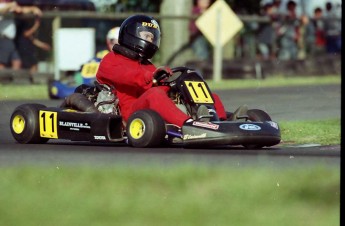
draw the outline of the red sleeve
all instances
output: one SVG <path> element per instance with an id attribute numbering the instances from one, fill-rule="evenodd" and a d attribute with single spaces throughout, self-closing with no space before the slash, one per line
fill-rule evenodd
<path id="1" fill-rule="evenodd" d="M 127 88 L 125 89 L 131 88 L 142 92 L 152 87 L 152 79 L 155 66 L 151 64 L 149 65 L 143 65 L 136 61 L 131 60 L 120 55 L 110 52 L 103 58 L 100 64 L 96 77 L 98 81 L 111 85 L 113 85 L 117 89 Z"/>

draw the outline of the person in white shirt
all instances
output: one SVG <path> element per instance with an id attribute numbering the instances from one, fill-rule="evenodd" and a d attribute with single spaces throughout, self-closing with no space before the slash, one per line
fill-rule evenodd
<path id="1" fill-rule="evenodd" d="M 339 54 L 341 51 L 341 18 L 338 18 L 337 14 L 334 8 L 332 2 L 328 1 L 325 6 L 326 10 L 325 15 L 324 26 L 326 42 L 326 49 L 327 53 L 332 54 Z"/>

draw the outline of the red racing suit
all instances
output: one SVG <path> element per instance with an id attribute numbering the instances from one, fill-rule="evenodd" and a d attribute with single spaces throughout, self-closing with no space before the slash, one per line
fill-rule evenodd
<path id="1" fill-rule="evenodd" d="M 159 113 L 162 118 L 167 122 L 182 127 L 183 123 L 190 117 L 177 108 L 175 105 L 167 95 L 169 87 L 165 86 L 152 87 L 153 74 L 156 68 L 152 63 L 144 64 L 137 60 L 133 60 L 113 51 L 105 56 L 100 63 L 96 78 L 99 83 L 109 85 L 115 87 L 115 94 L 119 99 L 119 106 L 124 121 L 127 121 L 130 115 L 136 111 L 143 109 L 151 109 Z M 215 107 L 219 117 L 225 119 L 226 115 L 225 110 L 218 96 L 213 94 L 215 101 Z"/>

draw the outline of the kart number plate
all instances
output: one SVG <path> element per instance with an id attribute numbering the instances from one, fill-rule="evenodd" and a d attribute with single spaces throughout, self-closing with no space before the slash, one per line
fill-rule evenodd
<path id="1" fill-rule="evenodd" d="M 196 81 L 185 81 L 186 86 L 194 103 L 203 104 L 210 104 L 214 103 L 212 97 L 207 88 L 204 82 Z"/>
<path id="2" fill-rule="evenodd" d="M 39 113 L 39 119 L 40 131 L 40 135 L 41 137 L 50 138 L 58 138 L 57 129 L 57 112 L 46 111 L 42 111 L 42 109 Z"/>
<path id="3" fill-rule="evenodd" d="M 91 63 L 87 63 L 83 65 L 81 72 L 82 77 L 87 78 L 95 77 L 96 74 L 98 70 L 99 64 L 99 62 L 89 62 Z"/>

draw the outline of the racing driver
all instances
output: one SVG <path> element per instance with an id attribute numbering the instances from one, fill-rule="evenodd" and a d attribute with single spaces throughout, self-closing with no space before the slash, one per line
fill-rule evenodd
<path id="1" fill-rule="evenodd" d="M 120 43 L 114 45 L 112 51 L 105 55 L 100 64 L 96 77 L 97 81 L 101 84 L 105 84 L 115 87 L 116 91 L 115 95 L 119 98 L 119 105 L 124 122 L 127 121 L 130 115 L 136 111 L 143 109 L 150 109 L 155 111 L 168 123 L 174 124 L 181 127 L 185 124 L 191 125 L 192 119 L 178 108 L 168 96 L 167 93 L 169 86 L 156 86 L 154 80 L 154 76 L 162 72 L 172 75 L 171 68 L 165 66 L 157 68 L 152 64 L 150 60 L 155 54 L 159 48 L 161 35 L 159 26 L 156 20 L 151 17 L 143 15 L 135 15 L 128 18 L 121 24 L 118 42 Z M 217 95 L 213 94 L 215 102 L 215 108 L 220 119 L 226 119 L 226 113 L 223 105 Z"/>

